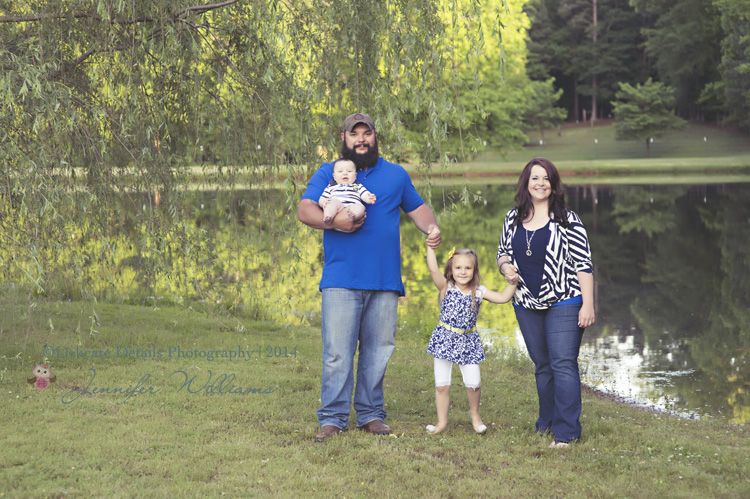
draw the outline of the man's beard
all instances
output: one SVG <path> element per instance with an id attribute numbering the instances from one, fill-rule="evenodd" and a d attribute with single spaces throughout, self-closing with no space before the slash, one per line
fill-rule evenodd
<path id="1" fill-rule="evenodd" d="M 375 165 L 378 160 L 379 156 L 377 137 L 372 147 L 368 147 L 367 153 L 361 154 L 356 152 L 355 149 L 348 148 L 345 141 L 343 141 L 340 153 L 342 158 L 353 161 L 358 171 L 364 170 Z"/>

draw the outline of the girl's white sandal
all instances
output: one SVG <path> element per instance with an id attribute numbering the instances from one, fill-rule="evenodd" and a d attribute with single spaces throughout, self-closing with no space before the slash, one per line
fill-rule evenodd
<path id="1" fill-rule="evenodd" d="M 549 446 L 550 449 L 559 448 L 565 448 L 571 445 L 567 442 L 563 442 L 553 441 Z"/>

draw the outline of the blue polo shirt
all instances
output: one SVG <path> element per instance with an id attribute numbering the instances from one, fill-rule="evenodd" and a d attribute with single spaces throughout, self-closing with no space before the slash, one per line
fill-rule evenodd
<path id="1" fill-rule="evenodd" d="M 407 172 L 400 165 L 388 162 L 381 157 L 373 167 L 357 172 L 357 180 L 378 198 L 373 205 L 366 204 L 366 220 L 360 229 L 352 233 L 346 233 L 330 229 L 324 231 L 324 266 L 319 289 L 337 287 L 351 289 L 397 291 L 401 297 L 405 294 L 401 273 L 400 240 L 400 209 L 409 214 L 425 203 L 416 190 Z M 311 200 L 317 203 L 323 191 L 332 179 L 333 163 L 326 163 L 313 175 L 302 198 Z"/>

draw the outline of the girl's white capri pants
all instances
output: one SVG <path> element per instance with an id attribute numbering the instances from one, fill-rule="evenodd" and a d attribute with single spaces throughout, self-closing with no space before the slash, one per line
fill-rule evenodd
<path id="1" fill-rule="evenodd" d="M 451 376 L 452 368 L 454 363 L 449 360 L 434 358 L 435 387 L 451 386 Z M 466 388 L 471 388 L 476 389 L 480 388 L 481 382 L 479 364 L 472 364 L 462 365 L 458 364 L 463 377 L 463 381 Z"/>

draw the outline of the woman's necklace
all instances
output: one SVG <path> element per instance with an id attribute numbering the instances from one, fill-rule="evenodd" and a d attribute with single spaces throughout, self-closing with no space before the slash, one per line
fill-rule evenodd
<path id="1" fill-rule="evenodd" d="M 527 249 L 526 254 L 528 257 L 532 257 L 532 252 L 530 247 L 531 243 L 532 240 L 535 234 L 536 230 L 532 231 L 531 233 L 531 237 L 529 237 L 529 232 L 526 228 L 525 231 L 525 236 L 527 245 Z"/>

